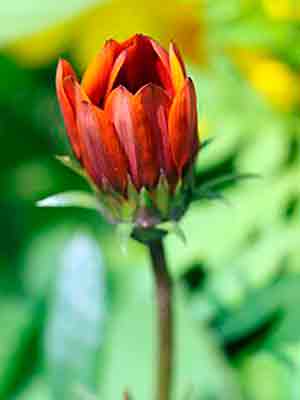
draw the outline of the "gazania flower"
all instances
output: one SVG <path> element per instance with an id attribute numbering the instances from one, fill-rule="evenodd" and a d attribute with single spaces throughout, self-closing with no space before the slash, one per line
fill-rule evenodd
<path id="1" fill-rule="evenodd" d="M 111 219 L 116 222 L 130 221 L 143 226 L 152 226 L 169 219 L 179 219 L 186 207 L 186 195 L 190 186 L 192 166 L 199 147 L 197 124 L 196 94 L 192 80 L 186 74 L 185 67 L 178 50 L 172 42 L 168 52 L 152 39 L 143 35 L 136 35 L 122 43 L 111 40 L 107 41 L 104 47 L 87 68 L 80 83 L 70 64 L 64 60 L 59 61 L 56 80 L 57 93 L 67 132 L 74 154 L 91 182 Z"/>

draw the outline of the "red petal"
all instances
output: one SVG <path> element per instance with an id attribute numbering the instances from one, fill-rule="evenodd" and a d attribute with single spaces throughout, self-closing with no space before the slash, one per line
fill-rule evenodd
<path id="1" fill-rule="evenodd" d="M 151 43 L 154 50 L 158 56 L 159 57 L 156 63 L 156 69 L 165 90 L 167 90 L 168 94 L 172 96 L 174 94 L 172 81 L 171 76 L 171 74 L 169 58 L 168 52 L 158 44 L 155 40 L 151 39 L 149 39 Z"/>
<path id="2" fill-rule="evenodd" d="M 168 115 L 171 101 L 170 98 L 162 88 L 152 84 L 148 84 L 138 91 L 134 98 L 135 131 L 142 142 L 144 139 L 144 150 L 139 153 L 144 157 L 142 170 L 143 174 L 148 174 L 141 179 L 151 187 L 155 184 L 161 172 L 164 172 L 167 178 L 172 182 L 176 176 L 176 169 L 172 157 L 168 134 Z M 144 165 L 148 165 L 147 169 Z"/>
<path id="3" fill-rule="evenodd" d="M 56 89 L 61 111 L 63 116 L 66 129 L 71 145 L 75 154 L 78 159 L 80 159 L 80 148 L 78 131 L 76 123 L 75 95 L 74 86 L 77 81 L 76 75 L 73 69 L 69 63 L 64 60 L 60 60 L 57 67 L 56 78 Z"/>
<path id="4" fill-rule="evenodd" d="M 83 164 L 89 176 L 90 176 L 97 186 L 102 187 L 104 179 L 104 175 L 103 171 L 104 169 L 103 160 L 101 156 L 101 145 L 99 139 L 99 128 L 94 114 L 92 111 L 92 105 L 87 102 L 80 102 L 78 101 L 77 105 L 78 111 L 77 116 L 77 120 L 81 144 L 82 152 L 82 158 Z"/>
<path id="5" fill-rule="evenodd" d="M 170 70 L 167 70 L 164 66 L 160 60 L 157 60 L 155 67 L 158 75 L 161 82 L 161 85 L 166 91 L 170 96 L 174 96 L 174 90 L 172 81 L 170 73 Z"/>
<path id="6" fill-rule="evenodd" d="M 197 115 L 197 106 L 195 89 L 192 80 L 188 78 L 185 83 L 181 91 L 176 96 L 170 110 L 169 119 L 169 135 L 173 158 L 179 173 L 181 175 L 184 167 L 188 164 L 188 162 L 193 160 L 198 148 Z"/>
<path id="7" fill-rule="evenodd" d="M 121 50 L 120 46 L 117 42 L 113 40 L 109 40 L 88 67 L 83 77 L 82 81 L 82 85 L 85 91 L 91 100 L 95 104 L 100 104 L 105 94 L 107 87 L 110 74 L 115 60 Z"/>
<path id="8" fill-rule="evenodd" d="M 132 93 L 136 93 L 140 88 L 149 83 L 153 83 L 168 89 L 170 88 L 170 77 L 168 81 L 167 69 L 162 62 L 150 39 L 146 36 L 142 35 L 136 35 L 120 45 L 126 52 L 126 59 L 119 71 L 114 87 L 121 85 L 127 88 Z"/>
<path id="9" fill-rule="evenodd" d="M 159 138 L 157 137 L 160 133 L 158 123 L 157 124 L 156 108 L 154 104 L 154 90 L 152 89 L 153 85 L 148 85 L 141 89 L 133 98 L 133 109 L 134 131 L 135 138 L 137 149 L 140 180 L 140 185 L 151 189 L 157 182 L 160 173 L 159 154 L 163 150 L 157 146 Z M 151 115 L 151 111 L 156 114 Z"/>
<path id="10" fill-rule="evenodd" d="M 106 92 L 106 95 L 109 95 L 113 88 L 116 80 L 121 68 L 123 65 L 125 61 L 127 54 L 126 50 L 123 50 L 116 59 L 110 74 Z"/>
<path id="11" fill-rule="evenodd" d="M 186 77 L 186 73 L 184 63 L 182 59 L 179 51 L 174 43 L 171 43 L 169 52 L 170 62 L 171 75 L 174 89 L 176 93 L 180 91 L 183 86 L 185 82 Z"/>
<path id="12" fill-rule="evenodd" d="M 139 189 L 144 186 L 148 188 L 154 187 L 158 180 L 161 171 L 165 172 L 167 176 L 176 175 L 174 166 L 168 141 L 167 124 L 167 116 L 170 103 L 169 96 L 160 88 L 152 84 L 144 86 L 134 97 L 123 87 L 119 87 L 112 92 L 107 101 L 105 107 L 105 112 L 114 124 L 119 137 L 129 161 L 131 175 L 135 186 Z"/>
<path id="13" fill-rule="evenodd" d="M 170 69 L 169 56 L 167 51 L 162 47 L 154 40 L 150 38 L 150 42 L 155 52 L 156 52 L 165 68 L 168 70 Z"/>
<path id="14" fill-rule="evenodd" d="M 86 102 L 82 102 L 78 104 L 78 122 L 83 152 L 83 159 L 84 165 L 90 175 L 97 185 L 101 187 L 109 187 L 119 192 L 124 193 L 127 185 L 127 160 L 121 147 L 113 125 L 105 116 L 104 112 L 97 107 Z"/>
<path id="15" fill-rule="evenodd" d="M 133 116 L 133 101 L 131 93 L 125 88 L 119 85 L 109 96 L 105 105 L 105 113 L 109 120 L 113 123 L 121 143 L 128 159 L 130 172 L 132 179 L 136 187 L 140 187 L 139 173 L 138 168 L 138 159 L 137 146 L 135 136 L 135 132 Z"/>
<path id="16" fill-rule="evenodd" d="M 124 193 L 127 187 L 128 165 L 127 159 L 122 148 L 117 134 L 113 124 L 105 115 L 103 111 L 96 107 L 93 108 L 96 113 L 99 125 L 101 136 L 101 141 L 103 153 L 103 156 L 105 160 L 105 169 L 104 174 L 115 190 L 120 191 Z"/>

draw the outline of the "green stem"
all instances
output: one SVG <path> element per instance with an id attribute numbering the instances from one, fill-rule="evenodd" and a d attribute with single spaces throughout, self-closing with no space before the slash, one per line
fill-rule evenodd
<path id="1" fill-rule="evenodd" d="M 173 334 L 172 295 L 172 280 L 167 267 L 163 244 L 161 239 L 150 242 L 148 245 L 149 247 L 155 281 L 157 301 L 158 313 L 159 352 L 157 372 L 157 387 L 156 400 L 171 400 L 172 369 L 173 359 Z"/>

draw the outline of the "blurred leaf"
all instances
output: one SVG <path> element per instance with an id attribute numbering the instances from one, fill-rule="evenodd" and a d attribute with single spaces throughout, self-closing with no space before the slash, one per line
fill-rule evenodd
<path id="1" fill-rule="evenodd" d="M 97 370 L 103 339 L 103 335 L 105 310 L 103 265 L 98 243 L 88 235 L 83 233 L 77 233 L 70 237 L 63 251 L 60 255 L 58 275 L 53 295 L 53 299 L 46 331 L 46 356 L 49 372 L 51 388 L 55 398 L 72 399 L 81 386 L 86 387 L 88 391 L 94 391 L 97 385 Z"/>
<path id="2" fill-rule="evenodd" d="M 244 295 L 243 299 L 236 307 L 220 309 L 215 320 L 213 320 L 213 326 L 217 334 L 226 347 L 238 346 L 239 351 L 246 350 L 246 346 L 247 342 L 252 343 L 256 333 L 260 332 L 267 323 L 269 329 L 265 330 L 264 335 L 260 335 L 260 341 L 256 339 L 256 346 L 273 351 L 295 343 L 300 342 L 300 332 L 298 311 L 300 304 L 299 289 L 300 291 L 300 275 L 292 275 L 279 278 L 276 282 L 258 289 L 250 291 Z M 245 342 L 243 348 L 238 342 L 242 340 Z M 249 340 L 253 334 L 252 341 Z"/>
<path id="3" fill-rule="evenodd" d="M 289 369 L 275 357 L 271 354 L 266 352 L 262 352 L 245 360 L 241 368 L 241 378 L 245 393 L 247 399 L 252 400 L 296 400 L 296 398 L 292 397 L 291 382 L 292 382 Z"/>
<path id="4" fill-rule="evenodd" d="M 61 257 L 72 233 L 77 226 L 66 219 L 57 224 L 47 227 L 40 231 L 39 234 L 28 240 L 23 252 L 20 257 L 23 266 L 22 277 L 22 282 L 24 286 L 26 295 L 27 295 L 34 299 L 38 299 L 45 298 L 49 293 L 49 289 L 52 288 L 61 261 Z"/>
<path id="5" fill-rule="evenodd" d="M 280 306 L 280 300 L 274 297 L 273 293 L 264 288 L 258 291 L 256 291 L 247 296 L 245 300 L 243 300 L 239 306 L 233 309 L 221 312 L 215 321 L 213 321 L 213 326 L 217 334 L 227 347 L 228 346 L 254 333 L 267 323 L 274 319 L 277 314 L 281 311 Z"/>
<path id="6" fill-rule="evenodd" d="M 32 361 L 29 352 L 29 348 L 36 325 L 35 323 L 36 315 L 32 306 L 22 300 L 18 299 L 4 300 L 1 297 L 0 302 L 1 313 L 0 314 L 0 344 L 0 399 L 7 399 L 7 397 L 15 387 L 16 383 L 22 381 L 24 372 L 24 363 L 29 371 Z"/>
<path id="7" fill-rule="evenodd" d="M 44 377 L 33 377 L 29 385 L 27 385 L 20 395 L 16 396 L 13 400 L 51 400 L 49 389 Z"/>
<path id="8" fill-rule="evenodd" d="M 282 124 L 278 123 L 278 125 L 274 126 L 267 124 L 264 129 L 264 135 L 260 135 L 256 140 L 251 142 L 240 151 L 237 157 L 237 166 L 238 170 L 254 170 L 261 174 L 265 177 L 275 173 L 281 168 L 283 163 L 287 158 L 289 138 L 282 131 Z"/>
<path id="9" fill-rule="evenodd" d="M 84 8 L 97 3 L 97 0 L 70 0 L 66 2 L 62 2 L 58 8 L 57 3 L 50 0 L 44 0 L 40 2 L 32 0 L 25 0 L 20 2 L 19 0 L 12 0 L 2 4 L 0 16 L 2 21 L 0 31 L 0 47 L 24 35 L 27 35 L 56 23 L 60 20 L 74 15 Z"/>
<path id="10" fill-rule="evenodd" d="M 283 346 L 295 344 L 300 342 L 299 310 L 300 304 L 300 278 L 299 274 L 295 274 L 279 281 L 273 288 L 273 300 L 278 299 L 284 312 L 283 311 L 282 317 L 276 324 L 271 333 L 265 341 L 264 346 L 269 349 L 282 348 Z"/>
<path id="11" fill-rule="evenodd" d="M 229 185 L 245 180 L 249 180 L 260 176 L 256 174 L 245 173 L 243 174 L 233 173 L 230 174 L 226 174 L 216 178 L 209 179 L 203 183 L 200 182 L 195 184 L 194 191 L 192 195 L 192 201 L 204 199 L 210 199 L 214 200 L 216 199 L 224 201 L 225 199 L 222 194 L 219 193 L 218 190 L 223 187 Z"/>
<path id="12" fill-rule="evenodd" d="M 156 357 L 155 299 L 152 292 L 150 275 L 148 270 L 144 268 L 132 268 L 130 272 L 118 272 L 116 291 L 120 297 L 116 303 L 112 316 L 106 346 L 105 369 L 102 371 L 100 393 L 102 399 L 113 400 L 121 397 L 126 389 L 132 394 L 132 399 L 148 399 L 154 397 L 154 389 Z M 177 301 L 175 307 L 175 330 L 176 364 L 174 381 L 175 387 L 175 399 L 181 400 L 191 391 L 202 400 L 216 398 L 240 400 L 239 391 L 230 370 L 209 333 L 203 328 L 200 333 L 192 326 L 180 296 L 178 292 Z"/>
<path id="13" fill-rule="evenodd" d="M 219 45 L 224 46 L 232 46 L 251 47 L 257 49 L 265 48 L 272 49 L 281 48 L 283 47 L 292 40 L 296 31 L 296 27 L 288 23 L 279 23 L 275 24 L 267 19 L 257 15 L 252 16 L 254 17 L 246 16 L 248 17 L 237 18 L 234 20 L 227 21 L 227 23 L 219 24 L 213 32 L 214 38 Z"/>
<path id="14" fill-rule="evenodd" d="M 37 204 L 38 207 L 75 207 L 91 209 L 95 210 L 100 211 L 99 207 L 99 203 L 96 198 L 96 196 L 90 193 L 85 192 L 81 191 L 69 191 L 71 192 L 66 192 L 54 195 L 42 200 L 38 201 Z"/>

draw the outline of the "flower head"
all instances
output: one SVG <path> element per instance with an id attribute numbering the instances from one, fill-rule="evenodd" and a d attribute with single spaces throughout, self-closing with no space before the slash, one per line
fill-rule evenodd
<path id="1" fill-rule="evenodd" d="M 176 46 L 172 43 L 168 52 L 152 39 L 139 33 L 121 44 L 113 40 L 107 41 L 104 47 L 86 69 L 80 84 L 70 64 L 64 60 L 59 61 L 56 80 L 57 93 L 67 132 L 74 154 L 91 181 L 107 212 L 114 221 L 133 221 L 138 225 L 151 226 L 171 218 L 178 219 L 185 209 L 184 193 L 189 185 L 190 171 L 199 147 L 197 124 L 196 94 L 192 80 L 187 76 L 183 61 Z"/>

